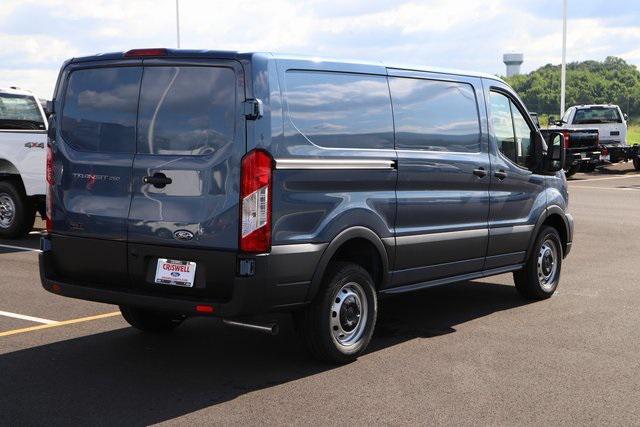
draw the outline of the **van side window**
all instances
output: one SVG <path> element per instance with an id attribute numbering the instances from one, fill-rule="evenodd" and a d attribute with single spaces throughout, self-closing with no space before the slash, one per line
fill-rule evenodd
<path id="1" fill-rule="evenodd" d="M 474 153 L 480 151 L 480 123 L 477 103 L 473 87 L 466 83 L 397 77 L 389 78 L 394 115 L 396 132 L 396 148 L 400 149 Z"/>
<path id="2" fill-rule="evenodd" d="M 286 71 L 286 93 L 289 115 L 294 126 L 308 139 L 319 146 L 335 148 L 393 149 L 393 122 L 388 85 L 385 76 L 309 71 Z"/>
<path id="3" fill-rule="evenodd" d="M 61 133 L 64 140 L 79 150 L 93 152 L 108 152 L 131 153 L 135 151 L 135 129 L 139 88 L 142 71 L 140 67 L 119 67 L 117 68 L 102 68 L 78 70 L 71 73 L 65 94 L 61 126 Z"/>
<path id="4" fill-rule="evenodd" d="M 524 168 L 529 168 L 531 165 L 533 152 L 532 148 L 534 133 L 520 111 L 509 98 L 500 93 L 491 91 L 490 96 L 491 117 L 493 129 L 499 151 L 504 155 L 515 163 Z"/>
<path id="5" fill-rule="evenodd" d="M 231 68 L 219 67 L 192 67 L 188 66 L 170 67 L 155 67 L 147 66 L 144 70 L 144 75 L 141 88 L 138 130 L 137 152 L 148 154 L 194 155 L 210 154 L 234 140 L 237 101 L 235 72 Z"/>

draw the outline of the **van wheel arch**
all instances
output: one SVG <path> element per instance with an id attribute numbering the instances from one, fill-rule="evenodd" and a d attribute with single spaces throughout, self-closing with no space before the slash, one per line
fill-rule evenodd
<path id="1" fill-rule="evenodd" d="M 376 233 L 365 227 L 353 227 L 343 231 L 332 240 L 324 251 L 314 273 L 308 295 L 307 300 L 311 301 L 315 297 L 327 271 L 328 267 L 332 261 L 346 261 L 355 263 L 367 270 L 374 280 L 378 290 L 388 281 L 389 263 L 389 256 L 382 240 Z M 360 257 L 354 255 L 363 253 L 370 256 Z"/>
<path id="2" fill-rule="evenodd" d="M 548 208 L 545 212 L 539 219 L 535 227 L 534 233 L 532 234 L 527 253 L 528 255 L 533 248 L 538 235 L 543 226 L 547 225 L 556 229 L 560 236 L 562 245 L 563 257 L 567 252 L 567 248 L 569 232 L 569 226 L 564 214 L 564 211 L 558 206 L 555 205 Z"/>

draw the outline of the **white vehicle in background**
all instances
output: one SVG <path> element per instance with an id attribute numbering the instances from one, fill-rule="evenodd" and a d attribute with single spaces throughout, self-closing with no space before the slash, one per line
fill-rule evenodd
<path id="1" fill-rule="evenodd" d="M 13 87 L 5 89 L 0 88 L 0 238 L 16 238 L 25 235 L 32 229 L 37 211 L 44 217 L 46 187 L 45 177 L 47 130 L 47 119 L 39 99 L 31 92 Z"/>
<path id="2" fill-rule="evenodd" d="M 627 115 L 623 113 L 618 105 L 610 104 L 599 104 L 595 105 L 579 105 L 570 107 L 560 121 L 554 122 L 558 128 L 596 128 L 599 132 L 599 143 L 601 148 L 600 165 L 604 165 L 632 161 L 635 169 L 640 171 L 640 146 L 629 146 L 627 139 Z"/>
<path id="3" fill-rule="evenodd" d="M 619 106 L 611 104 L 602 105 L 579 105 L 570 107 L 565 113 L 561 120 L 557 125 L 561 127 L 566 126 L 576 128 L 598 128 L 600 139 L 600 143 L 606 146 L 610 145 L 627 146 L 627 117 L 621 110 Z"/>

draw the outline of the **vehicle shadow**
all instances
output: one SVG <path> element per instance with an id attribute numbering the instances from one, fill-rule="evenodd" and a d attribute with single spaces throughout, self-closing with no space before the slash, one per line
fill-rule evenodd
<path id="1" fill-rule="evenodd" d="M 281 334 L 273 337 L 239 329 L 226 328 L 208 319 L 193 319 L 170 335 L 150 335 L 124 328 L 30 348 L 0 356 L 0 413 L 8 425 L 31 424 L 151 424 L 168 420 L 233 399 L 248 392 L 268 388 L 336 368 L 312 361 L 299 344 L 288 315 L 283 318 Z M 513 286 L 476 282 L 465 282 L 387 299 L 369 352 L 375 352 L 405 341 L 453 333 L 457 325 L 498 311 L 516 308 L 527 303 L 516 294 Z"/>
<path id="2" fill-rule="evenodd" d="M 34 249 L 38 249 L 40 245 L 40 230 L 34 230 L 34 232 L 21 239 L 0 239 L 0 254 L 8 253 L 21 252 L 23 247 L 25 250 Z"/>

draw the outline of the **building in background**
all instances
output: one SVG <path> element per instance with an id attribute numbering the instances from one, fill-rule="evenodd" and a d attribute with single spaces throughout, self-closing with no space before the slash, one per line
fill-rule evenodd
<path id="1" fill-rule="evenodd" d="M 520 74 L 521 72 L 521 66 L 523 62 L 524 58 L 523 53 L 508 53 L 503 55 L 503 61 L 506 66 L 506 76 L 509 77 Z"/>

